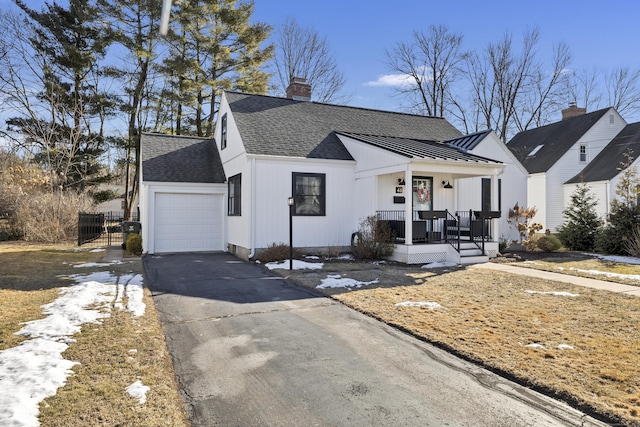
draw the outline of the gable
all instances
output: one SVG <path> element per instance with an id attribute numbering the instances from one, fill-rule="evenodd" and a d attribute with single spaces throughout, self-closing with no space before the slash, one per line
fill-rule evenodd
<path id="1" fill-rule="evenodd" d="M 519 133 L 508 142 L 507 146 L 526 169 L 530 173 L 546 172 L 583 136 L 611 109 L 606 108 L 594 112 L 574 117 L 544 126 Z"/>
<path id="2" fill-rule="evenodd" d="M 218 151 L 214 139 L 146 133 L 142 133 L 140 143 L 142 170 L 142 180 L 148 182 L 179 182 L 202 183 L 224 183 L 226 179 Z"/>
<path id="3" fill-rule="evenodd" d="M 325 159 L 354 160 L 338 137 L 337 132 L 346 132 L 390 136 L 413 139 L 441 141 L 459 136 L 460 132 L 444 119 L 376 110 L 326 104 L 259 95 L 251 95 L 233 92 L 225 92 L 225 96 L 245 149 L 248 154 Z"/>
<path id="4" fill-rule="evenodd" d="M 581 172 L 566 182 L 567 184 L 574 183 L 603 181 L 607 181 L 612 179 L 621 172 L 621 168 L 627 160 L 625 154 L 631 151 L 631 157 L 635 160 L 640 157 L 640 121 L 626 126 Z"/>

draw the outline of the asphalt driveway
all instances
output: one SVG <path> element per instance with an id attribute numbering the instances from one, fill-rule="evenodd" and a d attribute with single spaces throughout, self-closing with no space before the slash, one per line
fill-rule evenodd
<path id="1" fill-rule="evenodd" d="M 604 425 L 562 403 L 555 401 L 462 360 L 327 298 L 316 295 L 277 276 L 260 266 L 241 261 L 231 255 L 198 253 L 144 257 L 143 264 L 164 330 L 183 398 L 193 426 L 415 426 L 577 426 Z"/>

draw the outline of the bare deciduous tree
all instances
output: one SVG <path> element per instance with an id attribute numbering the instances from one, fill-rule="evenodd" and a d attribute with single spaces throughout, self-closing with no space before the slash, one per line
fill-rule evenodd
<path id="1" fill-rule="evenodd" d="M 453 86 L 460 76 L 460 66 L 466 55 L 462 50 L 463 35 L 451 33 L 444 25 L 436 26 L 432 25 L 427 33 L 415 31 L 410 42 L 400 42 L 391 50 L 385 52 L 387 64 L 396 72 L 406 77 L 406 84 L 398 86 L 398 91 L 404 95 L 410 95 L 413 100 L 410 109 L 431 116 L 443 117 L 448 110 L 455 107 L 451 91 Z"/>
<path id="2" fill-rule="evenodd" d="M 275 84 L 277 91 L 283 94 L 288 85 L 294 77 L 305 78 L 312 87 L 312 95 L 314 100 L 321 102 L 343 102 L 347 100 L 345 95 L 341 93 L 346 81 L 344 75 L 339 70 L 326 38 L 320 36 L 314 29 L 301 27 L 294 18 L 288 18 L 276 31 L 276 49 L 273 64 L 275 71 Z"/>
<path id="3" fill-rule="evenodd" d="M 493 129 L 505 142 L 516 132 L 544 124 L 548 119 L 549 112 L 556 110 L 561 101 L 560 93 L 564 80 L 568 77 L 566 70 L 571 58 L 568 47 L 564 44 L 560 44 L 555 48 L 551 65 L 548 69 L 537 58 L 536 46 L 539 40 L 539 30 L 535 28 L 524 33 L 520 53 L 514 48 L 511 35 L 507 33 L 497 43 L 490 43 L 483 54 L 474 53 L 468 57 L 466 73 L 474 95 L 471 101 L 473 111 L 464 116 L 479 119 L 475 125 L 476 131 L 480 128 Z"/>
<path id="4" fill-rule="evenodd" d="M 616 109 L 623 116 L 626 114 L 631 115 L 640 111 L 640 70 L 631 70 L 629 66 L 616 68 L 605 75 L 605 82 L 608 98 L 608 104 Z"/>

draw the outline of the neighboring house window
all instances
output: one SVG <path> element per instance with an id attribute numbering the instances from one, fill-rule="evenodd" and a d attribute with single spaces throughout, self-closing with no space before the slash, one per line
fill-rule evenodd
<path id="1" fill-rule="evenodd" d="M 326 182 L 325 174 L 301 173 L 294 172 L 292 176 L 293 178 L 294 211 L 295 215 L 320 216 L 325 216 Z"/>
<path id="2" fill-rule="evenodd" d="M 587 146 L 583 144 L 579 146 L 579 162 L 582 163 L 586 163 L 587 161 Z"/>
<path id="3" fill-rule="evenodd" d="M 491 198 L 491 178 L 482 178 L 481 198 L 482 200 L 482 211 L 492 211 Z M 501 211 L 501 179 L 498 179 L 498 210 Z"/>
<path id="4" fill-rule="evenodd" d="M 222 116 L 221 127 L 221 149 L 222 149 L 226 148 L 227 144 L 227 115 L 226 113 Z"/>
<path id="5" fill-rule="evenodd" d="M 228 216 L 237 216 L 241 215 L 241 174 L 233 176 L 228 179 Z"/>

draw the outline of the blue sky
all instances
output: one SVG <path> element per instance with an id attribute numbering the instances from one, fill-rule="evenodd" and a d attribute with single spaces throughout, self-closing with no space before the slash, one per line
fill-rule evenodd
<path id="1" fill-rule="evenodd" d="M 469 0 L 437 1 L 324 0 L 320 1 L 290 0 L 255 0 L 254 19 L 276 25 L 289 16 L 294 17 L 300 25 L 312 27 L 328 41 L 347 80 L 346 91 L 352 95 L 350 104 L 355 106 L 395 110 L 400 109 L 400 102 L 391 87 L 374 85 L 381 77 L 393 73 L 384 62 L 384 49 L 392 49 L 398 41 L 409 41 L 413 30 L 428 30 L 430 25 L 445 25 L 453 32 L 463 34 L 465 48 L 481 50 L 490 42 L 495 41 L 506 32 L 511 32 L 517 42 L 525 29 L 537 26 L 541 34 L 541 40 L 538 46 L 540 58 L 550 58 L 554 44 L 565 41 L 571 49 L 574 69 L 627 66 L 640 69 L 640 30 L 637 22 L 640 15 L 640 3 L 636 0 L 591 1 L 540 0 L 534 1 L 473 1 Z"/>
<path id="2" fill-rule="evenodd" d="M 540 58 L 550 59 L 554 43 L 563 42 L 568 44 L 573 55 L 572 69 L 608 68 L 627 65 L 636 69 L 640 68 L 640 30 L 637 23 L 640 12 L 640 2 L 633 0 L 594 1 L 590 0 L 574 1 L 558 0 L 516 1 L 496 0 L 474 1 L 468 0 L 440 1 L 322 0 L 255 0 L 254 19 L 274 25 L 282 23 L 286 17 L 294 17 L 300 25 L 313 28 L 329 42 L 340 68 L 347 80 L 345 91 L 350 97 L 349 105 L 389 110 L 400 110 L 401 101 L 390 86 L 381 84 L 382 77 L 393 73 L 384 62 L 384 52 L 400 41 L 409 41 L 414 30 L 428 30 L 430 25 L 446 25 L 452 32 L 464 34 L 464 48 L 481 50 L 490 42 L 495 41 L 506 32 L 511 32 L 518 43 L 523 31 L 534 26 L 540 28 L 541 40 L 538 46 Z M 26 0 L 27 4 L 38 9 L 44 0 Z M 0 8 L 13 7 L 12 0 L 0 0 Z"/>

